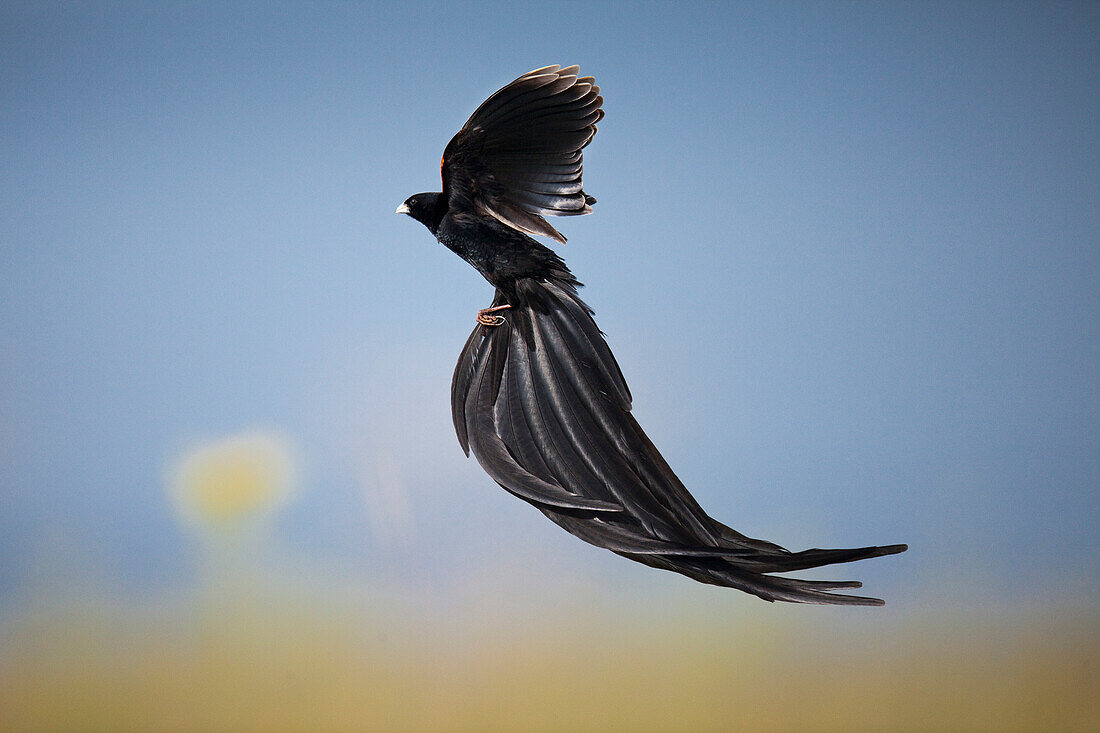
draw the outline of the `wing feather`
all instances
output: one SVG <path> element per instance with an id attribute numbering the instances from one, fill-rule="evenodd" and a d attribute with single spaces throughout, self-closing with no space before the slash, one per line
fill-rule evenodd
<path id="1" fill-rule="evenodd" d="M 596 124 L 603 117 L 602 98 L 592 77 L 577 78 L 578 66 L 562 68 L 556 65 L 530 71 L 491 95 L 474 113 L 446 147 L 442 163 L 443 193 L 452 211 L 471 210 L 485 213 L 524 233 L 548 236 L 564 244 L 565 238 L 541 217 L 590 214 L 595 200 L 583 191 L 581 151 L 596 134 Z"/>

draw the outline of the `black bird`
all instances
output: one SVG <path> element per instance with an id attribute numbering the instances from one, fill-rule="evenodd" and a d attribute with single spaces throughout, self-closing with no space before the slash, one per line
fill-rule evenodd
<path id="1" fill-rule="evenodd" d="M 487 98 L 448 144 L 441 160 L 442 192 L 411 195 L 397 210 L 423 223 L 440 242 L 476 268 L 496 289 L 491 308 L 483 309 L 458 361 L 451 386 L 452 415 L 459 442 L 502 488 L 537 507 L 552 521 L 583 540 L 649 566 L 675 571 L 701 582 L 736 588 L 770 601 L 881 606 L 882 600 L 831 592 L 861 587 L 861 582 L 801 580 L 773 574 L 903 552 L 907 545 L 789 551 L 772 543 L 746 537 L 707 515 L 665 462 L 631 414 L 631 395 L 618 365 L 577 289 L 581 286 L 559 256 L 528 235 L 544 235 L 564 244 L 565 238 L 541 217 L 589 214 L 596 200 L 582 190 L 582 150 L 595 135 L 603 100 L 592 77 L 578 77 L 578 68 L 552 65 L 525 74 Z"/>

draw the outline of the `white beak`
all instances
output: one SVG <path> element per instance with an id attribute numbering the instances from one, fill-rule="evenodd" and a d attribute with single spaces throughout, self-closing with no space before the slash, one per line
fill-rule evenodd
<path id="1" fill-rule="evenodd" d="M 400 214 L 402 213 L 407 214 L 411 213 L 409 208 L 406 203 L 402 203 L 394 212 Z"/>

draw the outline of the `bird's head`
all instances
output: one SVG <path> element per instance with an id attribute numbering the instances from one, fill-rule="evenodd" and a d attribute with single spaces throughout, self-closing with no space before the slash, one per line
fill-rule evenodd
<path id="1" fill-rule="evenodd" d="M 396 213 L 403 213 L 422 223 L 434 234 L 439 224 L 441 217 L 440 205 L 441 193 L 418 193 L 408 198 L 396 209 Z"/>

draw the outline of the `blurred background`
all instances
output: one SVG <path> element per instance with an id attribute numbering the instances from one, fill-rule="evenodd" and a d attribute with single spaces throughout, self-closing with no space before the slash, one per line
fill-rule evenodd
<path id="1" fill-rule="evenodd" d="M 503 3 L 1 3 L 0 8 L 0 618 L 0 729 L 38 730 L 1095 730 L 1100 724 L 1100 544 L 1100 8 L 1094 3 Z M 633 390 L 637 417 L 705 509 L 737 530 L 796 549 L 909 542 L 908 554 L 824 570 L 811 577 L 858 578 L 885 609 L 782 606 L 646 568 L 581 543 L 493 484 L 460 450 L 449 422 L 449 381 L 455 360 L 491 287 L 415 222 L 391 213 L 411 193 L 438 188 L 438 159 L 445 144 L 484 97 L 525 71 L 551 63 L 578 64 L 602 86 L 607 115 L 585 157 L 585 188 L 599 199 L 595 215 L 552 222 L 571 240 L 559 250 L 576 273 Z"/>

